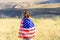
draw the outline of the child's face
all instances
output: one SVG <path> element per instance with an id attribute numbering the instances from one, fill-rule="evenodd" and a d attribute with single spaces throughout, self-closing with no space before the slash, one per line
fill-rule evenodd
<path id="1" fill-rule="evenodd" d="M 24 16 L 27 18 L 31 17 L 30 16 L 30 13 L 26 13 Z"/>

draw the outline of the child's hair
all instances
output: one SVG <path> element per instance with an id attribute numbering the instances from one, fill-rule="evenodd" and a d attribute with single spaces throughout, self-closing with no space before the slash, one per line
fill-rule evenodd
<path id="1" fill-rule="evenodd" d="M 31 12 L 27 11 L 24 11 L 23 14 L 24 19 L 25 18 L 29 18 L 31 16 Z"/>

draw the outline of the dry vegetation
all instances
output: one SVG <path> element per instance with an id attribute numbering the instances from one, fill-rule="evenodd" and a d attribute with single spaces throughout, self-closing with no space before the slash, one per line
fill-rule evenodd
<path id="1" fill-rule="evenodd" d="M 60 8 L 60 3 L 56 3 L 52 4 L 41 4 L 32 6 L 27 8 L 27 9 L 38 8 Z"/>
<path id="2" fill-rule="evenodd" d="M 45 18 L 37 19 L 32 18 L 34 19 L 32 19 L 35 24 L 36 30 L 36 36 L 32 39 L 35 40 L 60 40 L 60 18 L 56 17 L 57 18 L 51 18 L 43 19 Z M 12 18 L 7 18 L 3 19 L 0 19 L 0 40 L 22 40 L 22 38 L 18 38 L 18 34 L 20 22 L 20 19 Z"/>

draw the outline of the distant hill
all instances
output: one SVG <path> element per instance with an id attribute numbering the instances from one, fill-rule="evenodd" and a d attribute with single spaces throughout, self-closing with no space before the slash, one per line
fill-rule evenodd
<path id="1" fill-rule="evenodd" d="M 28 7 L 33 5 L 35 4 L 31 4 L 27 2 L 8 2 L 6 3 L 0 3 L 0 10 L 3 9 L 14 8 L 23 8 Z"/>
<path id="2" fill-rule="evenodd" d="M 13 8 L 13 6 L 17 3 L 12 2 L 14 3 L 10 2 L 12 3 L 8 2 L 10 3 L 0 3 L 0 10 L 3 9 Z"/>
<path id="3" fill-rule="evenodd" d="M 28 10 L 32 12 L 32 16 L 33 16 L 36 17 L 34 16 L 39 17 L 37 16 L 41 17 L 41 15 L 49 14 L 47 15 L 51 14 L 56 15 L 60 15 L 60 3 L 58 3 L 48 4 L 51 2 L 47 1 L 40 1 L 42 2 L 38 2 L 34 4 L 33 4 L 26 2 L 10 2 L 4 3 L 0 3 L 0 17 L 17 17 L 15 16 L 21 17 L 22 11 L 27 10 Z"/>
<path id="4" fill-rule="evenodd" d="M 55 3 L 53 4 L 41 4 L 28 7 L 27 8 L 27 9 L 38 8 L 59 8 L 60 7 L 60 3 Z"/>
<path id="5" fill-rule="evenodd" d="M 57 4 L 43 4 L 35 5 L 30 7 L 20 8 L 13 8 L 1 9 L 0 12 L 0 17 L 17 17 L 15 16 L 21 17 L 23 11 L 26 10 L 31 11 L 33 17 L 40 17 L 44 15 L 44 18 L 46 16 L 50 16 L 48 17 L 55 15 L 60 15 L 60 3 L 55 3 Z"/>
<path id="6" fill-rule="evenodd" d="M 54 0 L 56 1 L 50 0 L 37 0 L 37 1 L 31 0 L 31 2 L 33 1 L 33 3 L 28 2 L 12 2 L 0 3 L 0 9 L 4 9 L 13 8 L 22 8 L 29 7 L 35 5 L 44 4 L 55 3 L 59 3 L 60 1 L 60 0 Z"/>

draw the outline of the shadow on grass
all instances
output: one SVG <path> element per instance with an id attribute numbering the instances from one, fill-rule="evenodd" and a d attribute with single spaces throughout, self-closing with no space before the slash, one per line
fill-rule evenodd
<path id="1" fill-rule="evenodd" d="M 60 7 L 56 8 L 38 8 L 26 9 L 14 9 L 16 8 L 4 9 L 0 10 L 0 17 L 17 17 L 15 16 L 20 17 L 21 17 L 23 11 L 27 10 L 31 12 L 32 13 L 32 17 L 38 18 L 42 17 L 47 18 L 53 17 L 59 15 L 60 15 Z"/>

